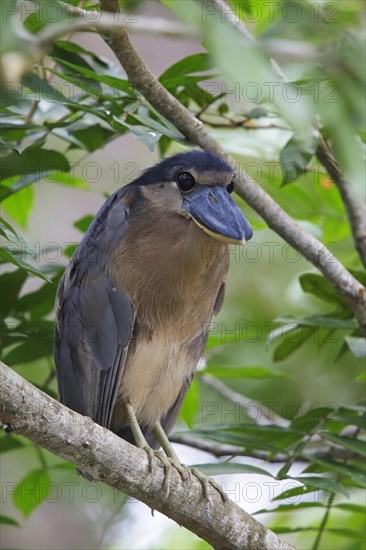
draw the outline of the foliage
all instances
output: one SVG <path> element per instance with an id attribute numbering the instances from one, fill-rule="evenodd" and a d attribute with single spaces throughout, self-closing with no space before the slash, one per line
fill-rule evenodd
<path id="1" fill-rule="evenodd" d="M 365 512 L 358 498 L 359 489 L 365 486 L 364 453 L 365 408 L 361 388 L 364 378 L 365 341 L 347 304 L 322 275 L 312 271 L 295 251 L 271 235 L 258 217 L 239 201 L 255 229 L 255 242 L 232 268 L 231 283 L 235 288 L 221 317 L 212 326 L 205 367 L 198 372 L 180 415 L 197 442 L 232 446 L 229 459 L 198 467 L 210 474 L 258 474 L 277 481 L 291 480 L 291 488 L 274 495 L 270 509 L 256 510 L 271 528 L 299 544 L 314 548 L 361 548 L 364 541 L 359 519 Z M 352 183 L 354 194 L 361 196 L 362 152 L 364 137 L 364 79 L 360 24 L 364 7 L 361 2 L 277 2 L 271 11 L 251 1 L 230 2 L 238 20 L 250 23 L 259 43 L 246 42 L 237 30 L 220 19 L 212 4 L 162 0 L 184 22 L 196 28 L 205 50 L 179 60 L 160 75 L 161 84 L 204 122 L 223 145 L 297 221 L 324 241 L 360 282 L 366 284 L 366 276 L 351 239 L 345 208 L 337 189 L 315 157 L 318 139 L 331 139 L 337 158 Z M 66 22 L 69 34 L 78 23 L 62 2 L 46 0 L 32 3 L 32 10 L 21 11 L 15 2 L 2 2 L 1 146 L 0 197 L 3 213 L 0 219 L 2 275 L 0 316 L 1 358 L 50 395 L 56 396 L 53 363 L 53 309 L 57 284 L 74 246 L 65 246 L 59 262 L 47 263 L 37 247 L 30 247 L 22 236 L 27 230 L 39 182 L 87 191 L 91 185 L 73 172 L 71 159 L 97 152 L 128 132 L 154 152 L 164 155 L 191 144 L 130 85 L 123 70 L 112 61 L 80 45 L 75 35 L 58 36 L 56 26 Z M 49 484 L 66 466 L 34 447 L 38 463 L 25 471 L 13 494 L 13 504 L 26 518 L 47 498 Z M 288 82 L 281 81 L 268 60 L 267 49 L 279 50 L 283 39 L 300 55 L 282 59 L 289 76 Z M 2 434 L 2 453 L 30 453 L 33 446 L 19 438 Z M 93 216 L 85 216 L 73 224 L 82 236 Z M 143 12 L 144 3 L 138 2 L 124 6 L 127 11 Z M 238 394 L 257 407 L 257 417 L 238 399 Z M 0 516 L 1 523 L 14 527 L 19 523 L 11 517 Z M 221 414 L 231 401 L 235 408 L 235 417 Z M 273 293 L 284 297 L 265 301 L 273 278 Z M 242 272 L 246 265 L 249 272 L 244 281 L 255 290 L 242 288 Z M 224 392 L 207 384 L 210 377 L 221 382 Z M 24 499 L 23 489 L 35 486 L 36 490 Z M 253 262 L 252 253 L 261 250 L 261 257 Z M 282 263 L 282 271 L 276 272 L 275 261 Z M 266 418 L 268 403 L 273 415 Z M 270 252 L 265 263 L 263 251 Z"/>

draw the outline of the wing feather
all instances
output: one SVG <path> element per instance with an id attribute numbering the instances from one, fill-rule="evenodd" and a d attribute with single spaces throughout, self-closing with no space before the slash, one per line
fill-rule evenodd
<path id="1" fill-rule="evenodd" d="M 55 342 L 55 358 L 60 397 L 63 403 L 79 413 L 90 416 L 93 420 L 106 427 L 110 425 L 111 418 L 126 360 L 129 343 L 133 329 L 135 316 L 131 302 L 123 291 L 115 287 L 108 274 L 107 267 L 114 249 L 121 241 L 128 226 L 128 208 L 123 202 L 124 188 L 110 197 L 98 213 L 84 237 L 60 282 L 56 315 Z"/>

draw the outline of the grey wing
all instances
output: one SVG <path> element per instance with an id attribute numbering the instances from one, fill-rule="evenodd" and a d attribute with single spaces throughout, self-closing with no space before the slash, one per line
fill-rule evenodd
<path id="1" fill-rule="evenodd" d="M 70 408 L 84 415 L 90 416 L 93 420 L 105 427 L 109 426 L 120 382 L 122 376 L 134 323 L 134 313 L 130 300 L 122 291 L 116 288 L 108 276 L 107 265 L 111 258 L 111 254 L 123 237 L 128 225 L 128 209 L 123 203 L 123 189 L 109 199 L 99 212 L 79 246 L 59 285 L 55 333 L 55 358 L 57 377 L 61 401 Z"/>

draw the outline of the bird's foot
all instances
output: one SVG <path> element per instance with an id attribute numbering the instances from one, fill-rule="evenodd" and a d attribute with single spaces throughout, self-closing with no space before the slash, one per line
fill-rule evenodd
<path id="1" fill-rule="evenodd" d="M 183 482 L 191 479 L 192 475 L 198 479 L 201 483 L 205 499 L 210 501 L 211 493 L 211 487 L 219 493 L 224 503 L 228 501 L 228 496 L 219 484 L 214 480 L 204 475 L 196 468 L 189 468 L 173 458 L 165 456 L 161 451 L 155 451 L 149 446 L 145 446 L 144 448 L 148 455 L 149 463 L 149 473 L 152 473 L 153 469 L 153 459 L 158 458 L 161 462 L 165 470 L 164 474 L 163 489 L 168 496 L 172 472 L 175 469 L 179 474 Z"/>
<path id="2" fill-rule="evenodd" d="M 153 469 L 153 461 L 156 457 L 160 460 L 164 468 L 164 476 L 163 487 L 164 491 L 168 494 L 172 472 L 174 469 L 178 472 L 183 482 L 190 478 L 191 474 L 190 470 L 185 466 L 178 461 L 166 456 L 160 451 L 155 451 L 148 445 L 143 448 L 147 452 L 149 463 L 149 473 L 152 473 Z"/>
<path id="3" fill-rule="evenodd" d="M 196 468 L 191 468 L 190 471 L 201 483 L 205 499 L 210 500 L 211 494 L 210 486 L 216 490 L 220 495 L 224 503 L 228 501 L 228 496 L 219 484 L 213 479 L 208 477 L 201 472 Z"/>

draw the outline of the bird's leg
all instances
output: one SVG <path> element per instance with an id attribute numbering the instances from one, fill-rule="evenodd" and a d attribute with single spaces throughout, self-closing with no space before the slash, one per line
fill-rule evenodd
<path id="1" fill-rule="evenodd" d="M 166 434 L 159 421 L 157 422 L 152 429 L 153 433 L 165 452 L 171 463 L 179 472 L 184 482 L 189 479 L 192 474 L 201 482 L 205 498 L 209 500 L 210 494 L 209 486 L 210 485 L 218 491 L 223 501 L 225 502 L 229 499 L 226 494 L 219 484 L 214 480 L 204 475 L 196 468 L 189 469 L 189 468 L 181 463 Z M 170 472 L 166 470 L 166 475 L 170 477 Z"/>
<path id="2" fill-rule="evenodd" d="M 128 422 L 134 438 L 137 447 L 144 449 L 147 453 L 149 461 L 149 473 L 152 473 L 153 469 L 153 460 L 155 457 L 159 458 L 163 465 L 165 472 L 163 486 L 166 491 L 168 491 L 169 484 L 171 473 L 172 465 L 169 458 L 159 451 L 153 450 L 148 443 L 140 427 L 134 410 L 131 404 L 127 403 L 125 404 L 128 420 Z M 160 425 L 160 430 L 163 432 L 169 447 L 171 447 L 163 429 Z M 165 440 L 163 445 L 156 435 L 159 442 L 165 451 Z M 171 449 L 175 456 L 175 451 Z M 180 464 L 182 471 L 183 468 Z M 180 465 L 178 457 L 177 458 Z M 187 475 L 185 471 L 185 475 Z"/>
<path id="3" fill-rule="evenodd" d="M 143 449 L 147 452 L 149 461 L 149 472 L 152 473 L 152 462 L 155 454 L 147 442 L 138 422 L 133 406 L 129 403 L 125 403 L 125 409 L 127 414 L 128 422 L 130 428 L 134 438 L 135 443 L 137 447 Z"/>
<path id="4" fill-rule="evenodd" d="M 183 481 L 187 480 L 190 475 L 190 471 L 183 465 L 181 463 L 178 456 L 172 446 L 160 422 L 156 422 L 152 429 L 152 431 L 158 441 L 162 447 L 166 455 L 169 459 L 171 464 L 176 468 L 181 476 Z"/>

